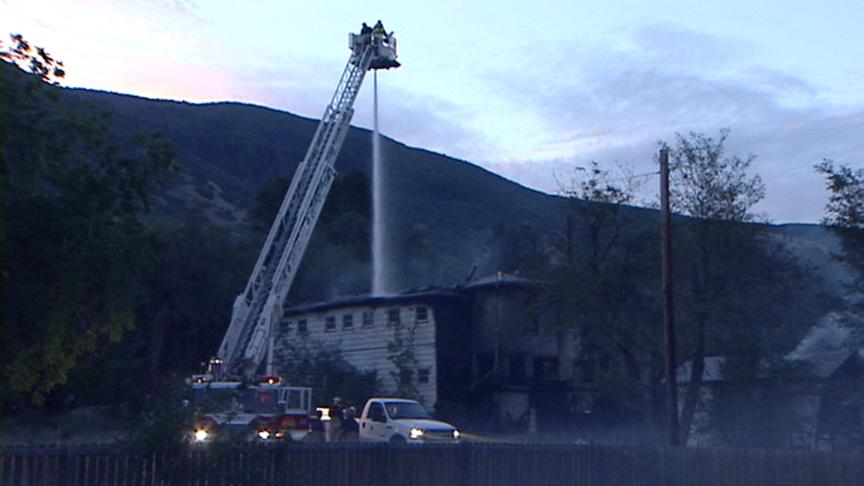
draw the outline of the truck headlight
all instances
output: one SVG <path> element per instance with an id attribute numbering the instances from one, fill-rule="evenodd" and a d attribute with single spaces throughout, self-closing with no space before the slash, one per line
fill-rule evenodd
<path id="1" fill-rule="evenodd" d="M 267 440 L 269 439 L 271 435 L 270 431 L 266 429 L 261 429 L 263 430 L 258 431 L 257 436 L 262 440 Z"/>
<path id="2" fill-rule="evenodd" d="M 416 439 L 414 440 L 421 438 L 424 434 L 424 430 L 419 428 L 412 428 L 410 432 L 409 437 L 412 439 Z"/>
<path id="3" fill-rule="evenodd" d="M 453 438 L 455 439 L 459 439 L 461 435 L 461 433 L 459 430 L 455 430 L 454 428 L 453 433 Z"/>
<path id="4" fill-rule="evenodd" d="M 208 438 L 209 434 L 206 429 L 196 429 L 194 432 L 194 438 L 196 442 L 202 442 L 206 440 Z"/>

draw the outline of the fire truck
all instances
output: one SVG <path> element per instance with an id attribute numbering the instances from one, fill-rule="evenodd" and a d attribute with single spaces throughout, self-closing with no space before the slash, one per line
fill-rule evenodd
<path id="1" fill-rule="evenodd" d="M 311 408 L 311 390 L 306 387 L 294 387 L 286 385 L 279 376 L 264 376 L 259 382 L 251 384 L 243 381 L 214 381 L 211 374 L 193 375 L 191 384 L 195 414 L 195 425 L 192 435 L 193 441 L 197 443 L 209 442 L 222 436 L 267 441 L 278 439 L 302 440 L 309 433 L 309 415 Z"/>
<path id="2" fill-rule="evenodd" d="M 334 165 L 347 133 L 354 111 L 353 106 L 367 71 L 398 68 L 395 36 L 383 30 L 379 23 L 371 33 L 349 34 L 350 57 L 331 100 L 327 106 L 303 160 L 299 163 L 244 290 L 235 300 L 230 323 L 215 358 L 211 359 L 206 373 L 190 378 L 198 419 L 193 435 L 198 442 L 211 439 L 217 430 L 244 428 L 252 431 L 262 440 L 280 437 L 299 437 L 308 431 L 311 397 L 310 388 L 289 386 L 273 373 L 273 325 L 281 319 L 284 304 L 336 173 Z"/>

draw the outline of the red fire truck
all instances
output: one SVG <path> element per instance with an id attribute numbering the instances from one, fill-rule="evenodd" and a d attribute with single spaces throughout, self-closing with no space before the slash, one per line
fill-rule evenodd
<path id="1" fill-rule="evenodd" d="M 213 381 L 212 375 L 193 375 L 191 385 L 195 410 L 195 426 L 191 434 L 192 441 L 198 443 L 209 442 L 223 436 L 238 436 L 266 441 L 285 439 L 298 441 L 303 439 L 310 431 L 311 388 L 286 386 L 278 376 L 263 376 L 260 381 L 251 385 L 238 381 Z"/>

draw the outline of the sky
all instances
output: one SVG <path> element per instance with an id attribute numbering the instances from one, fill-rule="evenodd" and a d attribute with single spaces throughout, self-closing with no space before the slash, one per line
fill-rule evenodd
<path id="1" fill-rule="evenodd" d="M 253 0 L 246 1 L 140 0 L 0 0 L 0 32 L 19 33 L 65 62 L 68 85 L 191 102 L 238 101 L 259 104 L 309 117 L 321 117 L 348 59 L 347 34 L 379 19 L 397 36 L 402 67 L 379 75 L 380 126 L 383 133 L 401 142 L 466 160 L 534 189 L 557 194 L 577 168 L 595 160 L 608 169 L 624 165 L 635 175 L 657 171 L 653 161 L 659 140 L 673 141 L 677 133 L 700 132 L 716 135 L 723 127 L 732 130 L 726 146 L 730 154 L 758 156 L 750 169 L 766 182 L 766 197 L 755 209 L 774 223 L 820 221 L 828 195 L 813 166 L 824 158 L 862 168 L 864 161 L 864 0 L 762 0 L 713 2 L 685 1 L 490 0 L 425 2 Z M 354 124 L 369 128 L 372 122 L 372 84 L 367 82 L 357 100 Z M 645 176 L 641 198 L 649 203 L 656 197 L 657 176 Z"/>

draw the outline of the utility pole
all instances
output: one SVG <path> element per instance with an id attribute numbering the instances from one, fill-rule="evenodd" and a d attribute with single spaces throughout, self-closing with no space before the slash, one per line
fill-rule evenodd
<path id="1" fill-rule="evenodd" d="M 663 147 L 659 153 L 661 210 L 660 217 L 662 281 L 664 304 L 664 329 L 666 350 L 665 359 L 665 373 L 667 388 L 666 392 L 667 402 L 667 417 L 670 446 L 678 446 L 680 441 L 678 413 L 676 347 L 674 319 L 672 258 L 671 231 L 671 217 L 669 195 L 669 151 L 668 147 Z"/>

